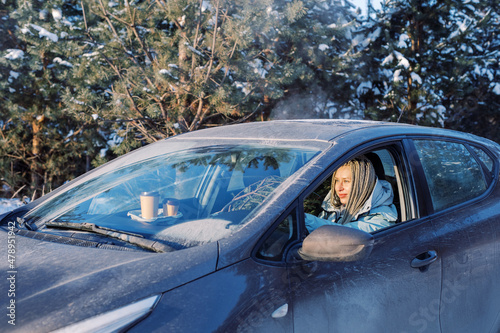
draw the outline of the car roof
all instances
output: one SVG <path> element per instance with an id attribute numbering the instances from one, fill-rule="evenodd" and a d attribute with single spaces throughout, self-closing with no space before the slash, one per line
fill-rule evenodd
<path id="1" fill-rule="evenodd" d="M 359 130 L 364 128 L 379 129 L 386 126 L 413 127 L 410 125 L 376 121 L 356 120 L 320 119 L 305 119 L 303 120 L 278 120 L 246 123 L 222 126 L 208 129 L 204 129 L 176 136 L 173 138 L 184 139 L 237 139 L 256 140 L 301 141 L 330 141 L 337 137 L 345 134 L 349 132 Z"/>
<path id="2" fill-rule="evenodd" d="M 272 141 L 281 142 L 291 141 L 296 142 L 332 142 L 341 137 L 351 140 L 360 141 L 399 135 L 423 135 L 447 138 L 455 138 L 469 140 L 483 144 L 500 154 L 500 145 L 493 141 L 468 133 L 448 129 L 390 122 L 363 120 L 337 119 L 302 119 L 300 120 L 277 120 L 236 124 L 203 129 L 170 137 L 169 140 L 205 140 L 206 142 L 222 140 L 245 140 L 272 143 Z M 357 135 L 362 129 L 363 135 Z"/>

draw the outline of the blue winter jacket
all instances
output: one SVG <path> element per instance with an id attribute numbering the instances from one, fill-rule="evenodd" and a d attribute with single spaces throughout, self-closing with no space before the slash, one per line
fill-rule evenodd
<path id="1" fill-rule="evenodd" d="M 396 208 L 393 203 L 393 191 L 390 183 L 383 180 L 377 180 L 373 191 L 370 197 L 351 222 L 345 224 L 345 226 L 354 228 L 368 232 L 370 232 L 393 225 L 396 221 L 398 216 Z M 322 206 L 323 211 L 319 217 L 306 213 L 305 220 L 306 228 L 311 232 L 322 225 L 335 224 L 339 219 L 342 213 L 340 210 L 332 206 L 330 200 L 331 190 L 323 201 Z"/>

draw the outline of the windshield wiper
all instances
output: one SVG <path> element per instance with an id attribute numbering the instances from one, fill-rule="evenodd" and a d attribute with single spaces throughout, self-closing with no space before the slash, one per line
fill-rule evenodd
<path id="1" fill-rule="evenodd" d="M 107 237 L 114 238 L 151 251 L 162 253 L 175 251 L 175 248 L 156 241 L 144 238 L 142 235 L 99 226 L 93 223 L 55 222 L 46 222 L 45 225 L 50 227 L 57 228 L 75 230 L 84 231 L 106 236 Z"/>

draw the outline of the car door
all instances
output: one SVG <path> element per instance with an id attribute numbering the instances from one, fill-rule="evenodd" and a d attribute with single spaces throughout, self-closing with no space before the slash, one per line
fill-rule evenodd
<path id="1" fill-rule="evenodd" d="M 462 142 L 426 139 L 413 140 L 422 170 L 423 180 L 427 185 L 428 209 L 440 241 L 439 252 L 442 261 L 443 273 L 443 280 L 439 310 L 442 332 L 500 332 L 500 248 L 498 238 L 500 231 L 500 204 L 499 195 L 500 189 L 496 183 L 494 175 L 498 175 L 498 163 L 484 149 Z"/>
<path id="2" fill-rule="evenodd" d="M 404 157 L 402 143 L 392 143 L 383 150 L 391 153 L 398 182 L 395 191 L 398 195 L 405 218 L 391 227 L 373 233 L 374 244 L 370 255 L 362 260 L 350 262 L 337 262 L 297 260 L 293 253 L 289 257 L 289 275 L 295 332 L 438 332 L 441 283 L 441 259 L 437 256 L 438 244 L 435 227 L 429 218 L 418 218 L 418 207 L 414 201 L 415 192 L 410 165 Z M 352 157 L 381 149 L 380 147 L 360 150 L 349 155 Z M 305 197 L 322 186 L 315 183 Z M 335 168 L 350 159 L 346 157 L 346 161 L 340 161 L 331 168 Z M 307 196 L 304 200 L 307 207 Z"/>

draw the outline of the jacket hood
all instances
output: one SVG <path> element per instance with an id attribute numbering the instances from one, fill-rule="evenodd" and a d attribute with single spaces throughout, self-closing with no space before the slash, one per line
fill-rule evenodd
<path id="1" fill-rule="evenodd" d="M 393 204 L 394 195 L 393 190 L 391 185 L 388 181 L 382 180 L 377 180 L 374 189 L 371 195 L 355 217 L 357 220 L 360 215 L 368 213 L 380 207 L 385 206 L 389 206 Z"/>

